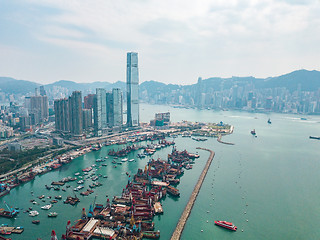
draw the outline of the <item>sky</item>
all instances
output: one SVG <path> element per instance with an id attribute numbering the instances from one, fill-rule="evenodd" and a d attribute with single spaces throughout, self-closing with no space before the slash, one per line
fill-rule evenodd
<path id="1" fill-rule="evenodd" d="M 126 53 L 131 51 L 138 52 L 140 82 L 151 80 L 175 84 L 194 84 L 198 78 L 242 76 L 266 77 L 277 76 L 299 69 L 320 70 L 320 0 L 157 0 L 0 0 L 0 76 L 4 76 L 27 80 L 45 84 L 60 80 L 69 80 L 77 82 L 91 82 L 98 81 L 113 82 L 126 80 Z"/>

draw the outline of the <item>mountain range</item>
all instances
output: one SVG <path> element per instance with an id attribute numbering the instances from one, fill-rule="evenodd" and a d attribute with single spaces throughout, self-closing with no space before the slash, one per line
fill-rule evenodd
<path id="1" fill-rule="evenodd" d="M 249 83 L 253 84 L 256 89 L 265 88 L 285 87 L 291 92 L 295 90 L 300 86 L 302 91 L 314 91 L 320 89 L 320 72 L 315 70 L 310 71 L 306 70 L 298 70 L 290 73 L 275 77 L 262 78 L 248 77 L 238 77 L 224 78 L 216 77 L 205 79 L 202 82 L 204 87 L 210 87 L 218 90 L 222 88 L 227 89 L 235 85 L 241 86 Z M 45 90 L 50 93 L 62 90 L 67 94 L 71 94 L 72 91 L 78 90 L 82 91 L 83 97 L 89 93 L 94 93 L 96 88 L 104 88 L 108 91 L 112 90 L 112 88 L 120 88 L 124 93 L 126 88 L 126 83 L 119 81 L 115 83 L 102 82 L 82 83 L 78 83 L 73 81 L 61 80 L 50 84 L 44 85 Z M 25 80 L 19 80 L 8 77 L 0 77 L 0 91 L 9 94 L 19 94 L 24 95 L 33 93 L 35 88 L 38 88 L 41 84 Z M 177 84 L 166 84 L 154 81 L 146 81 L 140 84 L 140 92 L 146 91 L 149 93 L 163 91 L 171 91 L 177 89 L 185 88 L 187 89 L 194 88 L 196 84 L 182 86 Z"/>

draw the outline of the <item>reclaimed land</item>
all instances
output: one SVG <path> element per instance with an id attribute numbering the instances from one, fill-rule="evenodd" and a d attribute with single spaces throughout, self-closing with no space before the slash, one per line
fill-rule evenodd
<path id="1" fill-rule="evenodd" d="M 186 223 L 193 207 L 194 203 L 201 188 L 203 182 L 209 169 L 215 155 L 215 152 L 211 150 L 203 148 L 198 147 L 197 149 L 200 149 L 205 150 L 210 152 L 210 155 L 204 168 L 193 191 L 185 208 L 180 218 L 175 230 L 171 236 L 171 240 L 179 240 L 180 238 Z"/>

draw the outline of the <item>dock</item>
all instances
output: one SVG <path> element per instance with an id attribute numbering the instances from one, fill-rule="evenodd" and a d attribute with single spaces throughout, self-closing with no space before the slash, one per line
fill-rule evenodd
<path id="1" fill-rule="evenodd" d="M 184 228 L 192 209 L 198 194 L 201 188 L 203 182 L 209 169 L 215 155 L 215 152 L 211 150 L 203 148 L 198 147 L 197 149 L 205 150 L 210 152 L 210 155 L 204 168 L 193 191 L 185 208 L 180 218 L 175 230 L 171 236 L 171 240 L 179 240 L 183 231 Z"/>

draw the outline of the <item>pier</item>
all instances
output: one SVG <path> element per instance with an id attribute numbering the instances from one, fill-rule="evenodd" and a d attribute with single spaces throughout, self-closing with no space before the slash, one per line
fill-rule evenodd
<path id="1" fill-rule="evenodd" d="M 201 188 L 203 182 L 205 178 L 213 159 L 215 155 L 215 152 L 211 150 L 203 148 L 198 147 L 197 149 L 200 149 L 205 150 L 210 152 L 210 155 L 204 168 L 198 180 L 197 184 L 196 184 L 187 204 L 180 218 L 175 230 L 172 235 L 170 240 L 179 240 L 180 238 L 186 223 L 193 207 L 194 203 Z"/>

